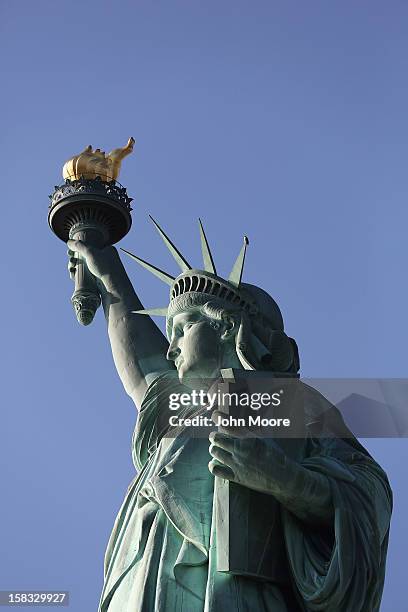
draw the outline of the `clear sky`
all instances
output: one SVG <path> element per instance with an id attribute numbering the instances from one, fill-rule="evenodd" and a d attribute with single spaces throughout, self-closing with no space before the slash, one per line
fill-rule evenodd
<path id="1" fill-rule="evenodd" d="M 134 198 L 133 228 L 121 245 L 173 273 L 174 264 L 147 218 L 149 212 L 161 222 L 192 262 L 200 266 L 197 216 L 203 217 L 221 275 L 228 273 L 246 232 L 250 239 L 244 280 L 263 286 L 281 305 L 288 333 L 298 340 L 304 377 L 407 377 L 408 312 L 407 263 L 408 141 L 408 5 L 401 1 L 277 1 L 209 0 L 203 1 L 7 0 L 1 1 L 2 233 L 2 441 L 0 452 L 3 498 L 0 513 L 1 568 L 0 589 L 69 589 L 74 612 L 96 609 L 101 587 L 103 554 L 114 520 L 133 472 L 129 446 L 136 413 L 114 370 L 101 311 L 88 329 L 78 326 L 70 305 L 72 287 L 66 271 L 66 248 L 47 227 L 48 195 L 60 181 L 63 162 L 88 144 L 108 150 L 123 145 L 132 134 L 137 142 L 134 154 L 124 162 L 120 180 Z M 382 611 L 402 610 L 405 604 L 408 495 L 406 488 L 407 440 L 370 440 L 367 446 L 389 474 L 396 498 Z M 125 263 L 146 307 L 166 305 L 166 287 L 129 261 Z"/>

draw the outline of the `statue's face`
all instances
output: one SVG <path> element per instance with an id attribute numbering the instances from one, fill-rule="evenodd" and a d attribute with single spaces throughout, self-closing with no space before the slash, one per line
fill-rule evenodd
<path id="1" fill-rule="evenodd" d="M 174 361 L 181 382 L 188 384 L 188 378 L 195 382 L 203 380 L 210 381 L 219 375 L 222 364 L 222 358 L 223 352 L 220 340 L 220 331 L 210 325 L 210 321 L 198 312 L 189 311 L 176 315 L 173 319 L 172 335 L 166 359 Z"/>

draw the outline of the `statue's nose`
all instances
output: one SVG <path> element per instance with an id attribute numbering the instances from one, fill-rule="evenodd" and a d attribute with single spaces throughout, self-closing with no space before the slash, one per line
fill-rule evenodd
<path id="1" fill-rule="evenodd" d="M 166 359 L 170 361 L 175 361 L 179 354 L 180 354 L 181 350 L 174 342 L 171 342 L 169 348 L 167 352 Z"/>

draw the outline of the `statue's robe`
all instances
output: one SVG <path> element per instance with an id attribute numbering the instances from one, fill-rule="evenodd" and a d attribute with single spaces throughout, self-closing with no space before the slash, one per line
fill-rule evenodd
<path id="1" fill-rule="evenodd" d="M 334 511 L 332 526 L 307 525 L 280 504 L 281 542 L 270 543 L 285 548 L 288 582 L 260 579 L 217 571 L 217 537 L 215 526 L 213 497 L 214 479 L 207 467 L 210 457 L 208 439 L 191 438 L 186 430 L 171 438 L 161 417 L 164 413 L 168 420 L 169 394 L 186 390 L 167 373 L 158 377 L 148 388 L 141 407 L 132 442 L 133 458 L 138 474 L 129 487 L 112 532 L 105 557 L 105 580 L 99 611 L 105 612 L 223 612 L 235 610 L 265 612 L 375 612 L 379 609 L 384 577 L 392 497 L 386 474 L 346 428 L 337 410 L 315 390 L 306 387 L 304 411 L 307 430 L 302 466 L 325 475 L 330 482 Z M 235 537 L 247 537 L 244 530 Z"/>

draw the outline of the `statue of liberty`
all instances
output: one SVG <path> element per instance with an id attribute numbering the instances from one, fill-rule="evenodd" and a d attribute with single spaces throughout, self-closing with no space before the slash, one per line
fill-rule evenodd
<path id="1" fill-rule="evenodd" d="M 218 275 L 204 230 L 200 222 L 203 269 L 193 269 L 162 229 L 154 222 L 160 235 L 182 270 L 176 278 L 133 255 L 134 259 L 170 286 L 170 299 L 167 307 L 145 311 L 113 246 L 100 249 L 77 240 L 69 240 L 70 272 L 74 277 L 79 254 L 97 280 L 102 300 L 115 366 L 126 391 L 138 408 L 138 417 L 132 441 L 132 452 L 137 475 L 130 485 L 115 522 L 105 556 L 104 583 L 99 612 L 227 612 L 235 610 L 257 612 L 372 612 L 379 611 L 384 578 L 392 497 L 386 474 L 345 426 L 335 408 L 316 391 L 308 387 L 304 393 L 305 439 L 296 442 L 299 452 L 286 453 L 275 439 L 240 435 L 232 425 L 211 432 L 209 439 L 192 437 L 182 430 L 171 436 L 163 414 L 168 414 L 169 394 L 198 387 L 207 391 L 210 383 L 222 379 L 224 370 L 242 372 L 243 380 L 258 371 L 299 381 L 299 358 L 295 341 L 285 334 L 282 316 L 277 303 L 261 288 L 241 282 L 247 242 L 246 238 L 228 280 Z M 222 527 L 215 517 L 215 482 L 233 483 L 261 514 L 252 526 L 244 518 L 236 520 L 234 538 L 248 546 L 259 560 L 250 572 L 246 558 L 231 571 L 221 571 L 216 561 L 224 544 Z M 167 339 L 150 317 L 165 315 Z M 182 408 L 186 415 L 194 414 L 191 405 Z M 220 411 L 216 408 L 211 415 L 216 419 Z"/>

